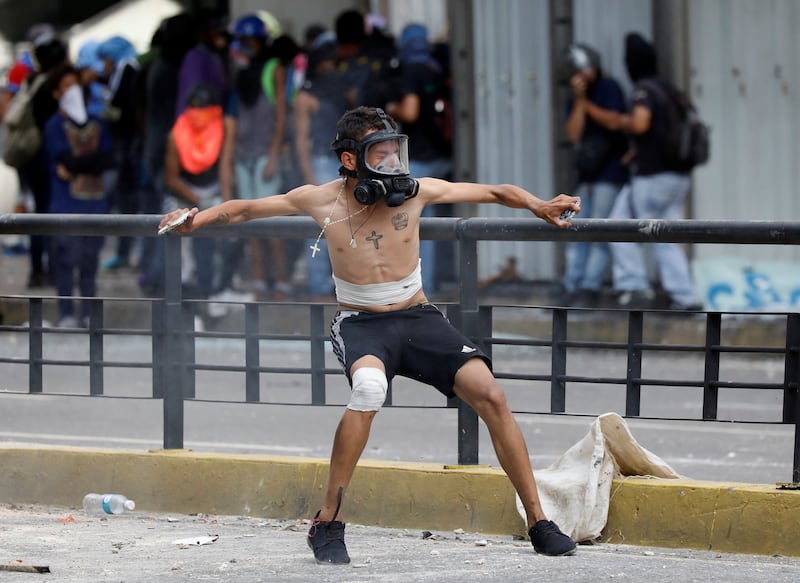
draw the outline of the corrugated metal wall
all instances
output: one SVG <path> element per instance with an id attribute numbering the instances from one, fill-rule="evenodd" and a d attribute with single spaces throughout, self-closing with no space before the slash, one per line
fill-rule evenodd
<path id="1" fill-rule="evenodd" d="M 552 147 L 553 131 L 551 113 L 550 18 L 548 0 L 473 0 L 475 70 L 476 180 L 480 182 L 517 184 L 544 198 L 553 196 Z M 479 248 L 479 271 L 482 277 L 496 273 L 511 255 L 518 257 L 518 269 L 526 277 L 554 277 L 553 245 L 546 243 L 483 243 Z M 527 217 L 530 213 L 492 205 L 483 205 L 478 208 L 479 216 L 496 217 Z"/>
<path id="2" fill-rule="evenodd" d="M 696 218 L 800 220 L 800 67 L 800 4 L 795 0 L 705 0 L 689 4 L 691 94 L 703 116 L 712 127 L 712 158 L 709 164 L 695 173 L 693 214 Z M 696 256 L 706 258 L 718 255 L 745 255 L 751 259 L 800 260 L 800 249 L 785 247 L 740 248 L 734 252 L 729 246 L 696 246 Z"/>

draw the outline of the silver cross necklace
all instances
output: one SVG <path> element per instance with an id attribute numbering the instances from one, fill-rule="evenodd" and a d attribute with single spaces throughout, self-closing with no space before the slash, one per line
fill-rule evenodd
<path id="1" fill-rule="evenodd" d="M 312 251 L 312 258 L 314 258 L 317 252 L 320 251 L 318 244 L 328 227 L 346 221 L 350 224 L 352 217 L 356 216 L 366 210 L 369 206 L 364 206 L 358 210 L 352 213 L 349 212 L 349 205 L 346 200 L 347 215 L 332 222 L 331 218 L 335 211 L 345 187 L 346 177 L 342 177 L 342 182 L 333 206 L 328 216 L 324 218 L 322 228 L 313 245 L 309 247 Z M 355 233 L 367 222 L 365 221 L 353 232 L 350 226 L 351 236 L 350 244 L 351 248 L 356 248 L 355 238 L 354 240 Z"/>

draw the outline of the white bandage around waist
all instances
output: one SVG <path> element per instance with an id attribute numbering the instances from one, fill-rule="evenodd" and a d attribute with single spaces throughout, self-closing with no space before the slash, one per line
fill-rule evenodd
<path id="1" fill-rule="evenodd" d="M 404 301 L 411 298 L 422 288 L 421 271 L 421 261 L 411 274 L 399 281 L 360 285 L 351 283 L 333 276 L 338 303 L 356 306 L 388 305 Z"/>
<path id="2" fill-rule="evenodd" d="M 347 406 L 348 409 L 362 412 L 377 411 L 381 408 L 386 398 L 388 387 L 388 381 L 386 375 L 382 370 L 372 367 L 364 367 L 355 371 L 352 376 L 352 392 L 350 401 Z"/>

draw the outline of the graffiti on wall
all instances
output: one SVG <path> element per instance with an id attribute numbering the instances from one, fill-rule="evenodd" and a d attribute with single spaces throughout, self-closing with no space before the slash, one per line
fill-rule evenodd
<path id="1" fill-rule="evenodd" d="M 800 311 L 800 266 L 790 262 L 757 262 L 729 257 L 712 258 L 693 262 L 693 274 L 698 293 L 702 295 L 705 309 L 715 311 L 737 311 L 770 312 Z"/>

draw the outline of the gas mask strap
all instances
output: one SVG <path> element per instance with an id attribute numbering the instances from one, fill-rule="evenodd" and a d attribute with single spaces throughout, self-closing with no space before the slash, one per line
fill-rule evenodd
<path id="1" fill-rule="evenodd" d="M 376 108 L 376 112 L 379 117 L 384 124 L 386 130 L 390 132 L 394 132 L 396 131 L 389 121 L 387 116 L 384 111 L 380 108 Z"/>

